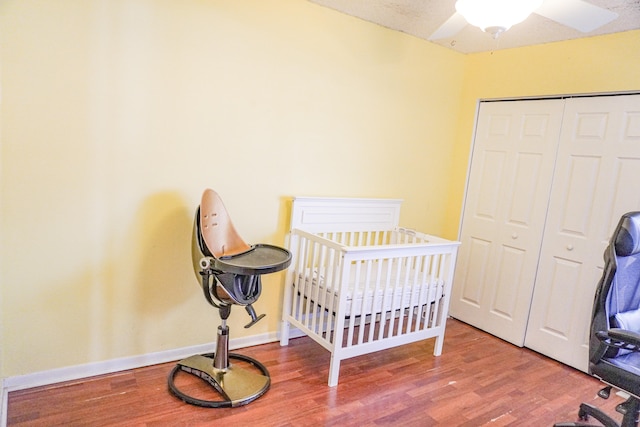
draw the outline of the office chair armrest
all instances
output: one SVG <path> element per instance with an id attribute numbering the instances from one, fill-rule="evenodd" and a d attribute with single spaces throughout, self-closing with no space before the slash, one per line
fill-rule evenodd
<path id="1" fill-rule="evenodd" d="M 596 337 L 607 346 L 636 352 L 640 351 L 640 334 L 632 331 L 617 328 L 613 328 L 607 331 L 599 331 L 596 333 Z"/>
<path id="2" fill-rule="evenodd" d="M 636 332 L 628 330 L 616 328 L 609 329 L 609 334 L 612 338 L 627 342 L 627 343 L 636 345 L 640 346 L 640 334 Z"/>

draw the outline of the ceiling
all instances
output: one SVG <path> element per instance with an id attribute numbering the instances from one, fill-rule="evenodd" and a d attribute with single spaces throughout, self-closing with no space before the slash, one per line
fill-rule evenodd
<path id="1" fill-rule="evenodd" d="M 514 26 L 494 40 L 490 35 L 468 24 L 456 36 L 431 41 L 442 46 L 464 53 L 491 51 L 593 36 L 640 29 L 640 0 L 588 0 L 588 3 L 607 9 L 618 14 L 616 19 L 588 33 L 583 33 L 534 13 L 523 22 Z M 455 13 L 455 0 L 308 0 L 312 2 L 373 23 L 427 40 L 437 29 Z M 640 57 L 640 39 L 638 39 L 638 49 Z M 561 2 L 564 0 L 544 0 L 547 1 Z"/>

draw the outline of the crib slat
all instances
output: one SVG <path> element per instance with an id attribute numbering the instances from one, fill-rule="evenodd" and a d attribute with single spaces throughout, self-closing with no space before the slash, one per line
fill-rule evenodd
<path id="1" fill-rule="evenodd" d="M 357 344 L 362 344 L 364 340 L 365 323 L 368 312 L 374 313 L 374 307 L 371 307 L 370 311 L 367 310 L 367 304 L 370 296 L 372 301 L 375 294 L 373 292 L 371 288 L 372 274 L 372 260 L 366 260 L 365 262 L 366 266 L 365 271 L 366 271 L 364 281 L 363 283 L 365 284 L 362 294 L 362 304 L 361 302 L 359 317 L 360 315 L 360 321 L 358 337 Z M 354 305 L 352 300 L 352 307 Z"/>
<path id="2" fill-rule="evenodd" d="M 320 314 L 318 308 L 320 298 L 322 294 L 322 286 L 327 286 L 324 282 L 323 257 L 324 257 L 325 247 L 318 242 L 313 242 L 313 255 L 310 259 L 308 268 L 312 271 L 313 281 L 313 290 L 309 294 L 307 301 L 309 308 L 307 314 L 309 321 L 309 327 L 314 333 L 319 334 L 323 333 L 318 326 L 318 318 Z"/>
<path id="3" fill-rule="evenodd" d="M 433 308 L 434 309 L 433 318 L 434 326 L 439 326 L 444 324 L 445 319 L 440 316 L 440 311 L 442 308 L 440 304 L 436 304 Z M 444 274 L 446 267 L 445 268 L 446 257 L 442 255 L 438 255 L 437 258 L 439 260 L 438 264 L 438 277 L 440 277 L 440 274 Z"/>
<path id="4" fill-rule="evenodd" d="M 370 317 L 370 324 L 368 334 L 367 342 L 370 342 L 374 340 L 375 325 L 376 321 L 377 313 L 379 312 L 377 308 L 379 304 L 380 298 L 380 293 L 385 291 L 382 288 L 381 284 L 383 276 L 382 275 L 382 268 L 385 260 L 378 260 L 375 262 L 376 274 L 376 279 L 372 291 L 374 296 L 371 298 Z"/>
<path id="5" fill-rule="evenodd" d="M 410 310 L 411 320 L 409 323 L 412 333 L 421 330 L 420 317 L 420 312 L 422 305 L 422 299 L 424 295 L 424 288 L 429 285 L 425 283 L 423 274 L 424 270 L 424 256 L 416 256 L 416 264 L 417 266 L 414 273 L 414 287 L 411 295 L 412 301 L 411 299 Z"/>
<path id="6" fill-rule="evenodd" d="M 313 266 L 314 251 L 315 245 L 311 240 L 307 240 L 307 246 L 305 256 L 307 259 L 305 267 L 305 279 L 303 282 L 303 286 L 304 286 L 302 295 L 308 296 L 300 301 L 302 306 L 300 312 L 305 327 L 309 328 L 309 323 L 310 295 L 313 290 L 313 283 L 314 275 L 313 268 L 309 269 L 309 266 Z"/>
<path id="7" fill-rule="evenodd" d="M 291 315 L 297 318 L 302 314 L 302 305 L 303 297 L 306 287 L 305 280 L 306 252 L 307 254 L 308 239 L 302 236 L 298 236 L 298 246 L 296 267 L 294 273 L 294 290 L 292 293 L 293 298 Z"/>
<path id="8" fill-rule="evenodd" d="M 395 331 L 394 330 L 394 335 L 402 335 L 405 321 L 404 314 L 404 308 L 402 303 L 403 298 L 407 291 L 410 274 L 407 273 L 410 271 L 411 264 L 410 266 L 411 259 L 407 257 L 403 257 L 401 263 L 403 274 L 402 280 L 398 283 L 401 283 L 400 287 L 401 289 L 400 294 L 397 299 L 397 304 L 398 316 L 397 327 Z"/>
<path id="9" fill-rule="evenodd" d="M 335 249 L 330 249 L 330 252 L 327 258 L 327 264 L 325 268 L 326 273 L 325 282 L 326 289 L 324 302 L 320 309 L 320 313 L 322 314 L 323 326 L 325 331 L 323 335 L 331 343 L 332 331 L 335 327 L 335 303 L 337 291 L 337 287 L 339 282 L 338 277 L 338 273 L 340 266 L 340 258 Z"/>
<path id="10" fill-rule="evenodd" d="M 430 261 L 430 256 L 424 255 L 421 262 L 422 266 L 420 273 L 420 279 L 421 287 L 420 285 L 418 306 L 416 312 L 416 330 L 423 330 L 428 327 L 428 324 L 424 322 L 424 315 L 430 300 L 432 282 L 429 277 Z"/>
<path id="11" fill-rule="evenodd" d="M 396 317 L 397 303 L 397 299 L 395 289 L 392 289 L 390 296 L 391 309 L 389 314 L 390 318 L 389 327 L 387 337 L 391 337 L 395 335 L 395 331 L 396 323 L 395 321 Z M 401 278 L 402 262 L 402 258 L 394 258 L 395 266 L 396 266 L 395 271 L 394 287 L 401 283 L 400 278 Z"/>
<path id="12" fill-rule="evenodd" d="M 338 308 L 339 301 L 337 301 L 336 295 L 338 295 L 337 291 L 339 288 L 340 275 L 343 267 L 343 259 L 341 255 L 338 251 L 333 251 L 333 258 L 330 263 L 333 267 L 330 280 L 331 288 L 331 297 L 329 301 L 329 306 L 327 307 L 328 319 L 327 329 L 331 334 L 329 341 L 334 345 L 336 345 L 336 340 L 335 330 L 337 330 L 336 315 Z"/>
<path id="13" fill-rule="evenodd" d="M 321 287 L 320 285 L 326 275 L 324 269 L 324 258 L 326 249 L 327 248 L 318 244 L 314 246 L 317 248 L 317 260 L 314 264 L 316 273 L 314 277 L 316 285 L 309 301 L 311 305 L 311 310 L 309 314 L 311 315 L 311 330 L 317 333 L 322 333 L 322 329 L 318 329 L 318 325 L 317 321 L 321 313 L 318 309 L 320 303 L 321 291 Z M 326 292 L 324 292 L 325 296 Z"/>
<path id="14" fill-rule="evenodd" d="M 414 314 L 413 308 L 416 307 L 419 300 L 419 296 L 420 282 L 418 282 L 418 274 L 420 267 L 420 257 L 414 256 L 409 259 L 410 268 L 406 274 L 411 276 L 408 281 L 409 285 L 407 307 L 407 317 L 406 328 L 407 332 L 411 331 L 413 326 Z M 403 294 L 403 307 L 405 306 L 404 299 L 407 298 Z M 418 289 L 417 293 L 414 291 Z M 415 301 L 417 297 L 418 301 Z"/>
<path id="15" fill-rule="evenodd" d="M 323 293 L 323 297 L 319 299 L 318 315 L 320 323 L 319 326 L 319 334 L 326 339 L 329 339 L 331 335 L 331 331 L 328 323 L 330 319 L 330 314 L 327 314 L 327 306 L 330 305 L 334 294 L 334 285 L 331 266 L 334 254 L 334 249 L 330 248 L 327 248 L 327 253 L 325 259 L 325 265 L 323 265 L 324 279 L 325 288 Z"/>
<path id="16" fill-rule="evenodd" d="M 434 301 L 437 297 L 434 286 L 438 286 L 431 274 L 432 263 L 431 265 L 432 255 L 423 255 L 423 262 L 421 283 L 426 284 L 420 288 L 420 303 L 418 311 L 418 317 L 417 322 L 419 325 L 419 330 L 423 330 L 429 327 L 428 316 L 431 305 L 431 297 L 433 293 Z"/>
<path id="17" fill-rule="evenodd" d="M 353 341 L 353 337 L 355 325 L 354 300 L 352 298 L 351 305 L 350 315 L 347 337 L 346 346 L 348 347 L 352 345 Z M 349 267 L 355 269 L 355 284 L 360 283 L 361 269 L 361 262 L 355 262 L 355 264 Z M 349 283 L 343 283 L 340 290 L 341 294 L 345 296 L 341 298 L 345 298 Z"/>
<path id="18" fill-rule="evenodd" d="M 386 260 L 386 279 L 383 286 L 384 291 L 382 297 L 382 301 L 381 305 L 383 308 L 388 306 L 389 302 L 389 295 L 393 292 L 391 284 L 392 276 L 392 271 L 394 260 L 393 258 Z M 379 325 L 378 339 L 380 340 L 385 337 L 385 331 L 387 330 L 390 320 L 393 316 L 393 311 L 389 312 L 385 310 L 381 310 Z"/>

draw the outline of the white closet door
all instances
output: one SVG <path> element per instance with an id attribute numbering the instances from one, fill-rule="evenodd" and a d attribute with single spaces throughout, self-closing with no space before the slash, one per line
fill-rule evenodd
<path id="1" fill-rule="evenodd" d="M 452 316 L 520 346 L 523 344 L 533 289 L 561 122 L 564 100 L 528 100 L 526 101 L 490 102 L 481 104 L 479 113 L 464 211 L 460 247 L 450 310 Z"/>
<path id="2" fill-rule="evenodd" d="M 583 371 L 588 369 L 588 335 L 595 287 L 602 273 L 604 250 L 620 216 L 627 211 L 640 210 L 640 95 L 567 99 L 550 202 L 528 328 L 526 332 L 526 346 Z"/>

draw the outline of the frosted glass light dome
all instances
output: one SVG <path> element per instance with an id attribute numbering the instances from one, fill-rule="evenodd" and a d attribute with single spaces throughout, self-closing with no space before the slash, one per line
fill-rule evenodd
<path id="1" fill-rule="evenodd" d="M 458 12 L 471 24 L 491 34 L 495 39 L 503 32 L 508 30 L 512 26 L 523 21 L 535 10 L 541 5 L 543 0 L 457 0 L 455 7 Z"/>

